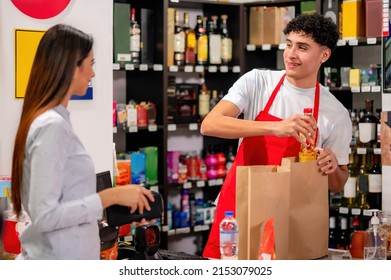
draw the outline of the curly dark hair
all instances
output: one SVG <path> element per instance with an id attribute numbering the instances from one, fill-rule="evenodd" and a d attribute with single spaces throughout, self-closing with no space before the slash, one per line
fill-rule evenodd
<path id="1" fill-rule="evenodd" d="M 332 52 L 335 49 L 339 36 L 338 30 L 336 25 L 331 18 L 315 13 L 313 14 L 305 14 L 299 15 L 295 18 L 288 22 L 287 26 L 283 30 L 284 34 L 287 35 L 292 32 L 301 32 L 310 37 L 317 43 L 323 46 L 327 46 Z"/>

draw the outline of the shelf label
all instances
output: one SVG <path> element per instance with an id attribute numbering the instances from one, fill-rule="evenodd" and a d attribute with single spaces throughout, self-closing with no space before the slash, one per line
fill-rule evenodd
<path id="1" fill-rule="evenodd" d="M 210 225 L 202 225 L 202 230 L 205 231 L 209 230 L 210 229 Z"/>
<path id="2" fill-rule="evenodd" d="M 361 209 L 357 208 L 352 208 L 351 211 L 352 215 L 360 215 L 361 211 Z"/>
<path id="3" fill-rule="evenodd" d="M 190 227 L 184 227 L 186 228 L 181 228 L 175 229 L 175 233 L 178 234 L 182 234 L 189 233 L 190 231 Z"/>
<path id="4" fill-rule="evenodd" d="M 210 179 L 212 180 L 208 180 L 208 185 L 211 186 L 216 186 L 216 180 L 214 179 Z"/>
<path id="5" fill-rule="evenodd" d="M 370 92 L 371 91 L 371 87 L 369 86 L 362 86 L 361 88 L 361 92 Z"/>
<path id="6" fill-rule="evenodd" d="M 371 92 L 381 92 L 381 86 L 379 85 L 375 85 L 377 86 L 372 86 L 371 88 Z"/>
<path id="7" fill-rule="evenodd" d="M 351 87 L 351 92 L 354 93 L 359 93 L 361 89 L 359 86 L 353 86 L 355 87 Z"/>
<path id="8" fill-rule="evenodd" d="M 113 66 L 113 70 L 120 70 L 120 64 L 116 63 L 114 63 Z"/>
<path id="9" fill-rule="evenodd" d="M 340 39 L 337 41 L 337 46 L 345 46 L 346 44 L 346 40 Z"/>
<path id="10" fill-rule="evenodd" d="M 129 126 L 129 131 L 128 129 L 129 133 L 137 133 L 138 131 L 138 127 L 136 126 Z"/>
<path id="11" fill-rule="evenodd" d="M 196 183 L 196 187 L 200 188 L 205 187 L 205 181 L 197 181 Z"/>
<path id="12" fill-rule="evenodd" d="M 369 45 L 376 44 L 377 40 L 377 38 L 367 38 L 367 44 Z"/>
<path id="13" fill-rule="evenodd" d="M 271 44 L 263 44 L 261 48 L 262 48 L 263 51 L 266 51 L 271 50 L 271 46 L 272 48 Z"/>
<path id="14" fill-rule="evenodd" d="M 213 73 L 217 72 L 217 66 L 209 66 L 208 69 L 209 72 Z"/>
<path id="15" fill-rule="evenodd" d="M 239 65 L 235 65 L 234 67 L 233 65 L 232 72 L 235 73 L 240 73 L 240 66 Z"/>
<path id="16" fill-rule="evenodd" d="M 229 72 L 228 71 L 228 66 L 220 66 L 220 72 L 225 73 Z"/>
<path id="17" fill-rule="evenodd" d="M 184 68 L 184 72 L 193 72 L 193 66 L 189 65 L 186 65 Z"/>
<path id="18" fill-rule="evenodd" d="M 221 178 L 217 179 L 216 180 L 216 185 L 223 185 L 223 179 Z"/>
<path id="19" fill-rule="evenodd" d="M 117 133 L 117 127 L 113 127 L 113 133 Z"/>
<path id="20" fill-rule="evenodd" d="M 195 67 L 195 72 L 199 73 L 203 73 L 204 71 L 204 66 L 199 65 Z"/>
<path id="21" fill-rule="evenodd" d="M 189 126 L 189 130 L 192 131 L 198 130 L 198 124 L 196 123 L 190 123 Z"/>
<path id="22" fill-rule="evenodd" d="M 140 64 L 139 66 L 139 70 L 142 71 L 148 71 L 148 65 L 146 64 Z"/>
<path id="23" fill-rule="evenodd" d="M 168 131 L 176 131 L 177 129 L 176 124 L 168 124 L 168 128 L 167 126 Z"/>
<path id="24" fill-rule="evenodd" d="M 174 236 L 176 232 L 176 230 L 174 229 L 170 229 L 172 230 L 168 230 L 168 236 Z"/>
<path id="25" fill-rule="evenodd" d="M 193 231 L 195 232 L 198 232 L 203 231 L 203 225 L 196 225 L 193 227 Z"/>
<path id="26" fill-rule="evenodd" d="M 172 72 L 178 72 L 178 66 L 174 65 L 173 65 L 169 67 L 169 71 Z"/>
<path id="27" fill-rule="evenodd" d="M 153 66 L 153 70 L 156 71 L 163 71 L 163 65 L 161 64 L 154 64 Z"/>
<path id="28" fill-rule="evenodd" d="M 372 214 L 373 210 L 369 210 L 365 209 L 363 211 L 363 216 L 372 216 Z"/>
<path id="29" fill-rule="evenodd" d="M 129 71 L 133 71 L 135 69 L 134 64 L 125 64 L 125 70 Z"/>
<path id="30" fill-rule="evenodd" d="M 168 225 L 163 225 L 162 228 L 162 232 L 168 232 Z"/>
<path id="31" fill-rule="evenodd" d="M 192 187 L 192 183 L 191 182 L 187 182 L 183 184 L 183 188 L 186 189 L 191 189 Z"/>
<path id="32" fill-rule="evenodd" d="M 349 42 L 349 46 L 357 46 L 358 44 L 358 39 L 350 39 Z"/>
<path id="33" fill-rule="evenodd" d="M 152 191 L 159 193 L 159 187 L 157 186 L 151 186 L 148 188 Z"/>
<path id="34" fill-rule="evenodd" d="M 339 213 L 342 214 L 348 214 L 349 213 L 349 209 L 346 207 L 339 207 Z"/>
<path id="35" fill-rule="evenodd" d="M 284 50 L 286 47 L 286 43 L 281 43 L 280 45 L 279 43 L 278 49 L 280 50 Z"/>
<path id="36" fill-rule="evenodd" d="M 249 51 L 255 51 L 256 50 L 256 46 L 252 44 L 247 44 L 246 48 L 248 52 Z"/>
<path id="37" fill-rule="evenodd" d="M 157 130 L 157 125 L 155 124 L 150 124 L 152 125 L 148 125 L 148 131 L 151 132 L 156 132 Z"/>

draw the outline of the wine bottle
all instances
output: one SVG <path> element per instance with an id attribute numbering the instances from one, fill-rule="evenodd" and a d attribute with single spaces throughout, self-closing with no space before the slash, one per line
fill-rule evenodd
<path id="1" fill-rule="evenodd" d="M 303 145 L 302 143 L 299 153 L 299 160 L 300 162 L 304 162 L 314 160 L 316 159 L 315 143 L 310 143 L 308 142 L 303 134 L 300 134 L 300 137 L 304 140 L 306 141 L 306 145 Z M 304 108 L 304 115 L 311 116 L 312 114 L 312 108 Z M 314 137 L 312 140 L 314 141 Z"/>
<path id="2" fill-rule="evenodd" d="M 209 113 L 210 109 L 210 94 L 206 86 L 204 77 L 202 75 L 201 80 L 201 86 L 200 93 L 198 97 L 199 103 L 198 111 L 201 118 L 202 119 Z"/>
<path id="3" fill-rule="evenodd" d="M 336 218 L 333 216 L 332 215 L 329 219 L 329 241 L 328 248 L 337 248 L 337 242 L 336 225 Z"/>
<path id="4" fill-rule="evenodd" d="M 174 36 L 174 64 L 180 66 L 185 65 L 185 32 L 181 24 L 180 23 L 179 17 L 179 13 L 176 9 L 174 19 L 175 19 Z"/>
<path id="5" fill-rule="evenodd" d="M 232 62 L 232 40 L 230 37 L 227 25 L 227 21 L 228 17 L 227 15 L 221 15 L 220 29 L 221 33 L 221 54 L 222 64 L 227 65 Z"/>
<path id="6" fill-rule="evenodd" d="M 212 110 L 216 105 L 219 101 L 217 93 L 217 90 L 212 90 L 212 98 L 210 100 L 210 110 Z"/>
<path id="7" fill-rule="evenodd" d="M 352 130 L 352 139 L 350 145 L 350 146 L 354 148 L 360 146 L 359 139 L 359 128 L 357 119 L 356 114 L 356 110 L 352 110 L 350 116 L 351 114 Z"/>
<path id="8" fill-rule="evenodd" d="M 373 163 L 372 167 L 368 170 L 368 190 L 367 199 L 371 209 L 376 209 L 381 210 L 382 208 L 382 171 L 380 163 L 379 158 L 381 152 L 379 148 L 374 149 Z"/>
<path id="9" fill-rule="evenodd" d="M 351 152 L 349 155 L 349 163 L 348 165 L 349 177 L 346 183 L 345 184 L 343 191 L 343 196 L 342 207 L 345 207 L 349 209 L 357 207 L 356 206 L 356 199 L 357 185 L 358 167 L 357 162 L 355 159 L 355 153 Z"/>
<path id="10" fill-rule="evenodd" d="M 211 22 L 210 20 L 208 26 L 209 48 L 209 52 L 208 50 L 209 58 L 209 64 L 214 65 L 220 65 L 222 61 L 221 60 L 221 35 L 218 29 L 217 22 L 218 16 L 211 16 Z"/>
<path id="11" fill-rule="evenodd" d="M 376 130 L 378 122 L 378 118 L 373 114 L 373 100 L 369 99 L 368 99 L 366 100 L 365 101 L 365 106 L 366 112 L 363 117 L 360 118 L 359 123 L 359 138 L 362 147 L 372 147 L 376 146 L 377 140 L 377 135 Z"/>
<path id="12" fill-rule="evenodd" d="M 184 14 L 184 22 L 183 26 L 185 33 L 185 64 L 188 65 L 195 65 L 196 59 L 196 35 L 194 30 L 190 27 L 189 22 L 189 15 L 186 11 Z"/>
<path id="13" fill-rule="evenodd" d="M 134 8 L 131 9 L 130 30 L 130 49 L 131 63 L 135 64 L 139 64 L 140 62 L 140 34 L 141 32 L 139 23 L 136 20 L 136 13 Z"/>
<path id="14" fill-rule="evenodd" d="M 337 247 L 337 249 L 345 250 L 349 249 L 350 240 L 349 233 L 347 226 L 347 219 L 346 217 L 342 217 L 340 223 L 340 230 L 338 238 Z"/>
<path id="15" fill-rule="evenodd" d="M 196 34 L 197 48 L 197 64 L 202 65 L 206 65 L 206 64 L 208 60 L 208 38 L 204 21 L 201 15 L 197 15 L 197 24 L 195 30 Z"/>

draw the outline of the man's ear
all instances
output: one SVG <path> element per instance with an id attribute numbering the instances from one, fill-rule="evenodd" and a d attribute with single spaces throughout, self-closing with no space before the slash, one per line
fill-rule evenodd
<path id="1" fill-rule="evenodd" d="M 327 61 L 329 58 L 331 54 L 331 50 L 328 48 L 324 50 L 322 54 L 322 58 L 321 62 L 323 63 Z"/>

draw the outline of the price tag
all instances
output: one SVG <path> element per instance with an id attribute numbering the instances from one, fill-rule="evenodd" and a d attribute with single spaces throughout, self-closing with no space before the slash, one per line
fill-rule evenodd
<path id="1" fill-rule="evenodd" d="M 188 65 L 184 67 L 184 72 L 193 72 L 193 66 L 189 65 Z"/>
<path id="2" fill-rule="evenodd" d="M 153 125 L 148 125 L 148 131 L 151 132 L 156 132 L 157 130 L 157 125 L 155 124 L 151 124 Z"/>
<path id="3" fill-rule="evenodd" d="M 113 70 L 120 70 L 120 64 L 116 63 L 114 63 L 113 66 Z"/>
<path id="4" fill-rule="evenodd" d="M 352 215 L 360 215 L 361 211 L 361 209 L 357 208 L 352 208 L 351 211 Z"/>
<path id="5" fill-rule="evenodd" d="M 113 133 L 117 133 L 117 127 L 113 127 Z"/>
<path id="6" fill-rule="evenodd" d="M 209 66 L 208 69 L 209 72 L 213 73 L 217 72 L 217 66 Z"/>
<path id="7" fill-rule="evenodd" d="M 367 38 L 367 44 L 369 45 L 376 44 L 377 40 L 377 38 Z"/>
<path id="8" fill-rule="evenodd" d="M 371 87 L 369 86 L 362 86 L 361 88 L 361 92 L 370 92 L 371 91 Z"/>
<path id="9" fill-rule="evenodd" d="M 125 64 L 125 70 L 129 71 L 133 71 L 135 68 L 134 69 L 134 64 Z"/>
<path id="10" fill-rule="evenodd" d="M 201 66 L 199 65 L 195 67 L 195 72 L 199 73 L 203 73 L 204 71 L 204 66 Z"/>
<path id="11" fill-rule="evenodd" d="M 176 131 L 177 129 L 176 124 L 168 124 L 168 128 L 167 126 L 168 131 Z"/>
<path id="12" fill-rule="evenodd" d="M 369 210 L 365 210 L 367 209 L 363 210 L 363 215 L 366 216 L 372 216 L 372 212 L 374 211 Z"/>
<path id="13" fill-rule="evenodd" d="M 381 92 L 381 86 L 377 85 L 376 86 L 372 86 L 371 89 L 372 92 Z"/>
<path id="14" fill-rule="evenodd" d="M 228 66 L 220 66 L 220 72 L 225 73 L 229 72 L 228 71 Z"/>
<path id="15" fill-rule="evenodd" d="M 157 186 L 151 186 L 148 188 L 152 191 L 160 193 L 159 192 L 159 187 Z"/>
<path id="16" fill-rule="evenodd" d="M 361 89 L 359 86 L 354 86 L 352 87 L 351 88 L 351 92 L 354 93 L 359 93 Z"/>
<path id="17" fill-rule="evenodd" d="M 208 180 L 208 185 L 211 186 L 215 186 L 216 184 L 216 180 L 214 179 L 210 179 L 212 180 Z"/>
<path id="18" fill-rule="evenodd" d="M 266 51 L 271 50 L 271 46 L 272 48 L 271 44 L 263 44 L 261 48 L 262 48 L 263 51 Z"/>
<path id="19" fill-rule="evenodd" d="M 136 126 L 130 126 L 128 131 L 130 132 L 128 133 L 137 133 L 138 131 L 138 127 Z"/>
<path id="20" fill-rule="evenodd" d="M 200 188 L 205 187 L 205 181 L 197 181 L 196 184 L 197 187 Z"/>
<path id="21" fill-rule="evenodd" d="M 172 230 L 168 230 L 168 236 L 174 236 L 176 232 L 176 230 L 174 229 L 170 229 Z"/>
<path id="22" fill-rule="evenodd" d="M 256 50 L 256 46 L 252 44 L 248 44 L 246 47 L 247 51 L 255 51 Z"/>
<path id="23" fill-rule="evenodd" d="M 189 233 L 190 231 L 190 227 L 184 227 L 186 228 L 181 228 L 175 229 L 176 234 L 182 234 Z"/>
<path id="24" fill-rule="evenodd" d="M 169 71 L 172 72 L 178 72 L 178 66 L 174 65 L 173 65 L 169 67 Z"/>
<path id="25" fill-rule="evenodd" d="M 162 228 L 162 232 L 168 232 L 168 225 L 163 225 Z"/>
<path id="26" fill-rule="evenodd" d="M 154 64 L 153 66 L 153 70 L 156 71 L 163 71 L 163 65 L 161 64 Z"/>
<path id="27" fill-rule="evenodd" d="M 340 39 L 337 41 L 337 46 L 345 46 L 346 44 L 346 40 Z"/>
<path id="28" fill-rule="evenodd" d="M 186 189 L 191 189 L 192 187 L 192 183 L 191 182 L 187 182 L 183 184 L 183 188 Z"/>
<path id="29" fill-rule="evenodd" d="M 216 180 L 216 185 L 223 185 L 223 179 L 221 178 L 217 179 Z"/>
<path id="30" fill-rule="evenodd" d="M 342 214 L 348 214 L 349 213 L 349 209 L 346 207 L 340 207 L 339 209 L 339 213 Z"/>
<path id="31" fill-rule="evenodd" d="M 210 229 L 210 225 L 202 225 L 202 230 L 205 231 L 209 230 Z"/>
<path id="32" fill-rule="evenodd" d="M 196 123 L 190 123 L 189 126 L 189 130 L 192 131 L 198 130 L 198 124 Z"/>
<path id="33" fill-rule="evenodd" d="M 139 66 L 139 70 L 142 71 L 148 71 L 148 65 L 146 64 L 140 64 Z"/>
<path id="34" fill-rule="evenodd" d="M 286 43 L 281 43 L 280 45 L 279 43 L 278 49 L 280 50 L 284 50 L 286 47 Z"/>
<path id="35" fill-rule="evenodd" d="M 204 231 L 203 230 L 203 225 L 197 225 L 193 227 L 193 231 L 196 232 Z"/>
<path id="36" fill-rule="evenodd" d="M 240 73 L 240 66 L 239 65 L 235 65 L 234 67 L 233 65 L 232 72 L 235 73 Z"/>
<path id="37" fill-rule="evenodd" d="M 349 42 L 349 46 L 357 46 L 358 44 L 358 39 L 350 39 Z"/>

